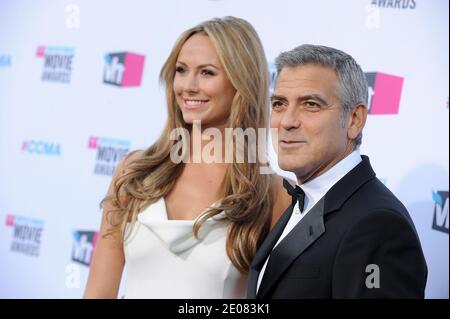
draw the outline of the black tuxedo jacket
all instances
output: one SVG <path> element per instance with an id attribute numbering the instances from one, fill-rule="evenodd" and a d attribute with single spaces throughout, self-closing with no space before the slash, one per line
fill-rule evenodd
<path id="1" fill-rule="evenodd" d="M 272 249 L 286 226 L 293 208 L 293 204 L 287 209 L 264 241 L 254 257 L 249 274 L 247 298 L 423 298 L 427 275 L 427 267 L 418 237 L 412 221 L 405 207 L 376 177 L 367 156 L 362 156 L 363 161 L 336 183 L 277 246 Z M 259 273 L 270 253 L 270 258 L 257 294 L 256 289 Z"/>

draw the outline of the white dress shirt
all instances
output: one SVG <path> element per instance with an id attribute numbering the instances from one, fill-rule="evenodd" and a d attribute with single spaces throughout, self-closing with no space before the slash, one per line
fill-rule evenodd
<path id="1" fill-rule="evenodd" d="M 300 212 L 298 201 L 295 205 L 291 216 L 282 234 L 275 245 L 274 248 L 279 244 L 296 225 L 311 209 L 331 188 L 335 184 L 362 161 L 359 150 L 357 149 L 336 164 L 323 174 L 303 184 L 299 185 L 305 193 L 304 207 L 303 212 Z M 259 274 L 257 286 L 257 290 L 258 292 L 270 255 L 269 255 Z"/>

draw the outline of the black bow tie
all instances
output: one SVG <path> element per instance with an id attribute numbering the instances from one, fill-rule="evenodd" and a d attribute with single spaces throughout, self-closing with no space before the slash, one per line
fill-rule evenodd
<path id="1" fill-rule="evenodd" d="M 297 201 L 298 201 L 300 211 L 302 212 L 303 210 L 305 195 L 304 191 L 297 184 L 294 188 L 286 179 L 283 179 L 283 185 L 284 187 L 287 191 L 290 196 L 291 194 L 292 200 L 292 205 L 294 206 Z"/>

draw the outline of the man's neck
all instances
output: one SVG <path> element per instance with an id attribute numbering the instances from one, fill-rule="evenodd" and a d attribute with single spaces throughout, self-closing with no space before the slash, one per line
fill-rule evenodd
<path id="1" fill-rule="evenodd" d="M 331 161 L 327 163 L 325 163 L 321 166 L 319 166 L 308 174 L 304 176 L 300 176 L 296 174 L 297 180 L 298 185 L 304 184 L 324 174 L 337 164 L 347 157 L 354 151 L 356 150 L 356 147 L 352 145 L 354 144 L 349 144 L 347 148 L 345 149 L 343 153 L 336 157 Z"/>

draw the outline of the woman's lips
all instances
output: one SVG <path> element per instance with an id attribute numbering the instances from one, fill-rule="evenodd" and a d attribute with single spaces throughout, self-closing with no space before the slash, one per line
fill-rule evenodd
<path id="1" fill-rule="evenodd" d="M 184 99 L 183 102 L 184 109 L 185 108 L 189 110 L 193 110 L 198 109 L 204 107 L 208 105 L 209 100 L 197 99 Z"/>

